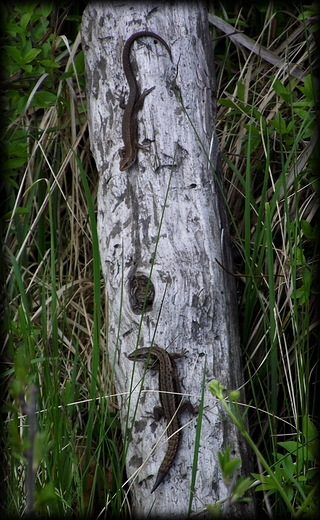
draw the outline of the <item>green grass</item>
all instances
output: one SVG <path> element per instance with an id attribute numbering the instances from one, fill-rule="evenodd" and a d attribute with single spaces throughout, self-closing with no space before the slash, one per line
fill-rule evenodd
<path id="1" fill-rule="evenodd" d="M 224 57 L 218 78 L 219 89 L 218 136 L 227 166 L 225 173 L 230 211 L 236 222 L 232 231 L 236 247 L 241 256 L 237 265 L 239 280 L 239 311 L 241 319 L 241 339 L 246 362 L 246 394 L 251 407 L 250 428 L 254 444 L 272 467 L 277 466 L 279 453 L 286 453 L 280 443 L 292 438 L 297 442 L 305 442 L 302 422 L 309 415 L 315 422 L 316 414 L 316 402 L 311 389 L 316 380 L 316 337 L 313 332 L 316 321 L 316 305 L 318 294 L 315 283 L 317 240 L 319 227 L 315 215 L 318 203 L 319 188 L 313 168 L 316 158 L 315 140 L 311 139 L 316 130 L 315 115 L 315 88 L 312 77 L 312 69 L 315 57 L 310 36 L 310 25 L 296 22 L 294 16 L 284 23 L 284 13 L 279 12 L 273 20 L 270 5 L 261 24 L 261 43 L 289 61 L 290 53 L 286 57 L 283 43 L 295 29 L 301 35 L 294 40 L 293 62 L 307 72 L 303 82 L 291 77 L 286 70 L 281 72 L 275 67 L 266 69 L 265 62 L 253 54 L 242 58 L 232 79 L 229 70 L 235 66 L 233 59 L 242 55 L 233 49 L 234 57 L 228 40 L 215 53 Z M 288 504 L 276 500 L 270 507 L 274 514 L 287 514 Z M 239 30 L 251 25 L 241 12 Z M 317 462 L 306 462 L 299 477 L 307 474 L 311 466 Z M 293 492 L 291 497 L 296 513 L 301 505 Z M 276 37 L 274 46 L 269 34 L 276 30 Z M 292 467 L 293 477 L 300 473 L 296 467 Z M 305 153 L 310 160 L 302 160 Z M 299 48 L 299 61 L 295 56 Z M 283 476 L 279 483 L 285 485 Z"/>
<path id="2" fill-rule="evenodd" d="M 125 472 L 126 445 L 121 436 L 113 374 L 114 360 L 108 358 L 108 314 L 101 271 L 95 220 L 98 177 L 89 147 L 84 89 L 83 58 L 78 35 L 80 17 L 72 12 L 69 24 L 72 59 L 64 39 L 55 48 L 56 37 L 52 32 L 36 55 L 31 54 L 29 19 L 37 42 L 47 33 L 49 12 L 33 6 L 9 11 L 2 7 L 3 20 L 20 28 L 18 32 L 8 31 L 4 39 L 7 50 L 5 70 L 7 78 L 23 68 L 20 89 L 8 88 L 3 143 L 5 149 L 2 239 L 6 268 L 2 274 L 4 293 L 2 365 L 4 469 L 1 480 L 5 493 L 5 512 L 20 515 L 26 510 L 26 492 L 31 483 L 25 479 L 30 447 L 34 449 L 35 506 L 39 512 L 54 514 L 100 512 L 107 502 L 108 514 L 130 511 Z M 317 463 L 315 432 L 317 409 L 312 389 L 319 376 L 317 365 L 317 292 L 315 268 L 317 264 L 319 184 L 316 179 L 315 100 L 313 69 L 317 54 L 312 37 L 312 24 L 295 19 L 303 12 L 297 8 L 293 15 L 271 7 L 246 9 L 214 13 L 287 61 L 289 70 L 295 64 L 306 73 L 303 82 L 279 69 L 214 30 L 217 69 L 218 103 L 217 131 L 224 162 L 224 180 L 234 251 L 245 375 L 250 437 L 256 456 L 253 480 L 260 508 L 275 516 L 286 516 L 289 506 L 297 517 L 312 513 L 316 503 L 315 470 Z M 28 407 L 33 407 L 33 388 L 37 390 L 36 438 L 30 445 Z M 246 438 L 236 405 L 230 410 Z M 27 82 L 26 77 L 43 77 L 40 89 L 34 91 L 35 80 Z M 67 80 L 71 82 L 78 99 L 76 104 Z M 267 487 L 271 476 L 274 487 Z"/>

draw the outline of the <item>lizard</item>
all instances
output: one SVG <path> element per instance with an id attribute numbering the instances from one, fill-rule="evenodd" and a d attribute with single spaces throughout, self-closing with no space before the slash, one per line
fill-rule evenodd
<path id="1" fill-rule="evenodd" d="M 140 37 L 151 37 L 162 43 L 168 52 L 172 60 L 171 51 L 167 43 L 159 36 L 151 31 L 141 31 L 131 35 L 125 43 L 123 51 L 123 67 L 129 86 L 129 95 L 127 103 L 121 102 L 120 107 L 124 109 L 122 124 L 122 136 L 124 143 L 124 147 L 119 150 L 120 156 L 120 171 L 124 171 L 131 167 L 136 162 L 137 149 L 147 150 L 147 148 L 137 142 L 137 111 L 143 107 L 145 97 L 156 87 L 154 86 L 145 90 L 141 94 L 134 74 L 130 60 L 130 52 L 133 42 Z"/>
<path id="2" fill-rule="evenodd" d="M 142 361 L 146 362 L 148 368 L 155 368 L 159 370 L 159 387 L 160 399 L 162 407 L 154 407 L 153 416 L 157 421 L 163 415 L 167 422 L 168 447 L 164 458 L 161 464 L 153 487 L 150 493 L 153 493 L 161 483 L 171 467 L 178 449 L 181 434 L 179 421 L 177 412 L 187 408 L 192 414 L 197 413 L 193 406 L 189 401 L 182 401 L 179 382 L 174 361 L 175 358 L 179 358 L 185 355 L 184 351 L 180 353 L 171 354 L 154 344 L 151 348 L 146 347 L 138 349 L 129 354 L 128 357 L 131 361 Z"/>

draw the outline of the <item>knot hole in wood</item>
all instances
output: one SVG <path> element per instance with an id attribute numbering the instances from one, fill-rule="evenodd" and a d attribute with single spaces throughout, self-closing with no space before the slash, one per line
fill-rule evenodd
<path id="1" fill-rule="evenodd" d="M 143 309 L 144 303 L 146 300 L 144 312 L 149 312 L 152 310 L 155 294 L 155 289 L 153 284 L 150 279 L 148 287 L 148 282 L 149 278 L 143 274 L 135 274 L 129 281 L 129 300 L 132 311 L 136 314 L 141 314 Z"/>

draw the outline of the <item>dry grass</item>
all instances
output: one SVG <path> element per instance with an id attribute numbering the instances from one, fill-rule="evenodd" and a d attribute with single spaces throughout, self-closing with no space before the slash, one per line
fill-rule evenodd
<path id="1" fill-rule="evenodd" d="M 255 307 L 255 315 L 244 334 L 247 372 L 251 379 L 270 357 L 270 330 L 264 323 L 270 307 L 270 289 L 274 291 L 274 314 L 276 339 L 279 349 L 277 359 L 280 376 L 277 385 L 283 383 L 285 388 L 277 392 L 284 399 L 278 413 L 283 420 L 288 416 L 288 404 L 283 395 L 284 390 L 289 401 L 293 421 L 297 421 L 300 413 L 305 407 L 305 394 L 311 380 L 304 378 L 301 370 L 304 364 L 297 358 L 296 341 L 304 342 L 299 333 L 310 334 L 309 355 L 316 347 L 316 336 L 311 332 L 317 328 L 316 297 L 311 295 L 308 310 L 308 328 L 301 327 L 305 311 L 303 306 L 298 309 L 293 297 L 295 292 L 302 283 L 302 265 L 293 266 L 294 248 L 302 249 L 302 231 L 292 225 L 304 220 L 313 226 L 317 223 L 315 218 L 319 205 L 314 179 L 308 167 L 308 161 L 314 152 L 318 137 L 314 121 L 299 135 L 300 129 L 306 121 L 300 122 L 292 103 L 297 107 L 300 101 L 307 113 L 312 107 L 311 100 L 306 99 L 304 91 L 304 78 L 313 72 L 316 67 L 317 54 L 313 35 L 310 30 L 315 21 L 309 21 L 304 25 L 297 17 L 298 13 L 283 11 L 288 21 L 278 30 L 279 21 L 277 12 L 273 12 L 270 4 L 265 16 L 262 34 L 256 35 L 251 12 L 244 14 L 240 9 L 238 18 L 240 22 L 233 24 L 236 29 L 245 33 L 229 37 L 235 44 L 226 43 L 226 60 L 218 58 L 218 98 L 231 101 L 231 106 L 219 105 L 217 128 L 222 153 L 232 163 L 232 167 L 225 166 L 225 174 L 227 195 L 230 211 L 236 221 L 232 232 L 237 248 L 245 258 L 245 242 L 251 242 L 250 257 L 238 264 L 240 302 L 240 313 L 247 309 L 244 300 L 249 265 L 252 270 L 250 274 L 256 276 L 259 302 Z M 253 255 L 255 247 L 260 249 L 264 247 L 258 212 L 267 202 L 274 207 L 271 223 L 273 258 L 273 289 L 270 285 L 267 255 Z M 292 120 L 296 120 L 288 133 L 266 132 L 267 125 L 280 115 L 287 125 Z M 274 85 L 275 80 L 279 80 L 292 96 L 291 105 L 279 96 Z M 213 16 L 210 21 L 228 33 L 233 30 Z M 255 404 L 267 412 L 264 401 L 265 396 L 261 395 L 261 401 Z M 268 176 L 266 188 L 263 193 L 265 164 Z M 255 37 L 250 43 L 247 30 L 241 24 L 250 29 Z M 250 157 L 248 157 L 248 138 L 251 125 Z M 305 260 L 311 269 L 313 257 Z M 295 422 L 295 428 L 299 429 L 299 423 Z M 235 63 L 236 67 L 230 67 L 230 63 Z"/>

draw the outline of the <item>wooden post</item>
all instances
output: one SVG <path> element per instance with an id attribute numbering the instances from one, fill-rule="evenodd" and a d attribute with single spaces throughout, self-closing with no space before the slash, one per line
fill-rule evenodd
<path id="1" fill-rule="evenodd" d="M 166 425 L 164 418 L 157 423 L 146 415 L 159 403 L 158 376 L 150 369 L 143 379 L 143 389 L 152 391 L 138 393 L 144 373 L 144 365 L 134 365 L 126 356 L 139 346 L 149 347 L 153 342 L 171 353 L 186 351 L 186 355 L 176 362 L 182 392 L 189 395 L 193 405 L 199 406 L 203 383 L 205 379 L 204 412 L 192 511 L 199 511 L 206 504 L 222 499 L 227 493 L 218 463 L 217 452 L 229 445 L 233 454 L 242 458 L 243 474 L 249 475 L 246 447 L 238 432 L 229 422 L 206 387 L 212 379 L 217 379 L 229 389 L 239 388 L 243 382 L 234 278 L 222 268 L 232 271 L 228 226 L 224 201 L 209 162 L 219 171 L 218 145 L 215 133 L 215 71 L 205 3 L 191 2 L 152 3 L 90 3 L 83 16 L 82 34 L 86 65 L 88 110 L 91 146 L 100 176 L 98 199 L 98 225 L 101 259 L 109 305 L 109 329 L 108 346 L 118 394 L 124 440 L 129 440 L 126 467 L 135 515 L 140 518 L 168 514 L 172 517 L 187 515 L 189 501 L 197 418 L 184 411 L 181 417 L 183 428 L 179 450 L 170 471 L 154 493 L 150 493 L 167 446 Z M 136 163 L 126 171 L 119 171 L 119 149 L 123 147 L 122 132 L 123 110 L 118 106 L 124 94 L 127 101 L 129 90 L 122 63 L 122 54 L 125 42 L 132 34 L 144 30 L 153 31 L 164 39 L 171 49 L 172 61 L 163 45 L 148 36 L 133 42 L 130 56 L 141 91 L 155 87 L 146 97 L 143 108 L 138 112 L 138 140 L 150 150 L 138 150 Z M 251 506 L 239 505 L 237 511 L 251 511 Z M 142 311 L 149 278 L 148 294 L 144 315 Z"/>

